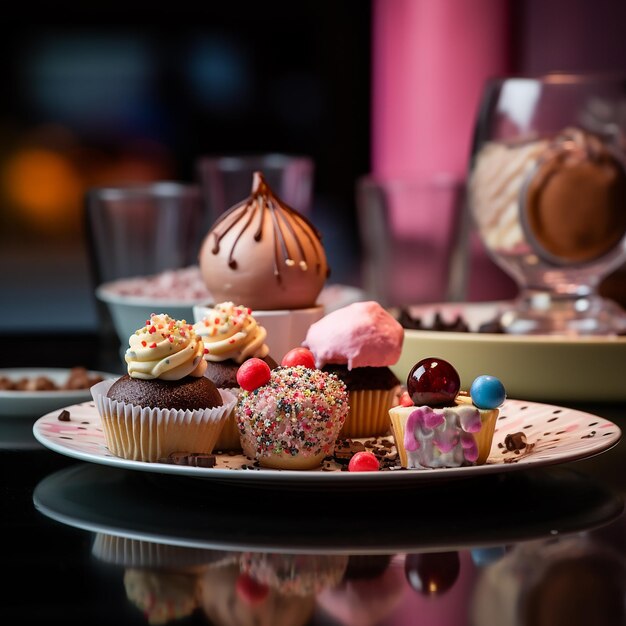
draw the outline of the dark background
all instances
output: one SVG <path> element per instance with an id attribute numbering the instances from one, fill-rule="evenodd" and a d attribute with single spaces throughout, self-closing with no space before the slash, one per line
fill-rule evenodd
<path id="1" fill-rule="evenodd" d="M 359 246 L 355 216 L 355 179 L 369 171 L 373 48 L 370 34 L 376 4 L 367 0 L 310 1 L 293 2 L 180 4 L 167 9 L 110 2 L 105 9 L 65 5 L 12 7 L 12 17 L 3 19 L 0 40 L 1 87 L 0 119 L 0 324 L 11 331 L 93 330 L 98 324 L 84 245 L 82 203 L 85 190 L 94 185 L 164 179 L 195 180 L 194 162 L 200 155 L 271 152 L 306 154 L 315 159 L 316 171 L 312 219 L 323 232 L 335 282 L 359 284 Z M 626 4 L 617 0 L 510 0 L 511 18 L 508 25 L 511 73 L 540 73 L 548 71 L 626 71 Z"/>

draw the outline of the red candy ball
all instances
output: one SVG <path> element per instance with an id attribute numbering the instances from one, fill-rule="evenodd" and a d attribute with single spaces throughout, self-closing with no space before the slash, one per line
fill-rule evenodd
<path id="1" fill-rule="evenodd" d="M 378 459 L 372 452 L 366 451 L 362 451 L 354 454 L 350 459 L 348 467 L 349 471 L 357 472 L 364 471 L 378 471 L 380 467 Z"/>
<path id="2" fill-rule="evenodd" d="M 439 553 L 422 553 L 408 554 L 405 558 L 405 572 L 406 580 L 414 590 L 426 596 L 436 596 L 444 593 L 453 587 L 457 580 L 460 570 L 460 561 L 458 552 L 441 552 Z"/>
<path id="3" fill-rule="evenodd" d="M 244 573 L 239 576 L 236 582 L 236 594 L 249 605 L 255 605 L 263 601 L 268 596 L 269 588 L 265 585 L 256 581 L 248 575 Z"/>
<path id="4" fill-rule="evenodd" d="M 313 353 L 309 349 L 300 347 L 289 350 L 284 356 L 281 362 L 281 365 L 287 367 L 302 365 L 310 369 L 316 369 L 315 360 Z"/>
<path id="5" fill-rule="evenodd" d="M 460 377 L 455 368 L 448 362 L 441 358 L 429 357 L 417 362 L 410 371 L 407 378 L 407 390 L 413 402 L 417 406 L 426 405 L 432 407 L 438 407 L 453 406 L 460 389 Z"/>
<path id="6" fill-rule="evenodd" d="M 271 375 L 271 371 L 269 365 L 261 359 L 257 358 L 250 358 L 242 363 L 237 372 L 236 378 L 238 383 L 241 388 L 247 391 L 252 391 L 269 382 Z"/>

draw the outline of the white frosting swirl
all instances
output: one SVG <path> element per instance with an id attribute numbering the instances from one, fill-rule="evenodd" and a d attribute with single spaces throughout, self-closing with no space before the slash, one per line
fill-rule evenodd
<path id="1" fill-rule="evenodd" d="M 126 352 L 125 359 L 129 375 L 134 378 L 145 379 L 179 380 L 187 376 L 202 377 L 208 364 L 202 359 L 205 349 L 202 339 L 196 335 L 192 325 L 183 320 L 174 320 L 166 314 L 152 314 L 149 320 L 129 338 L 129 347 Z"/>
<path id="2" fill-rule="evenodd" d="M 204 358 L 208 361 L 219 362 L 230 359 L 240 363 L 252 357 L 263 358 L 269 354 L 269 348 L 265 343 L 267 332 L 264 327 L 260 326 L 253 317 L 249 308 L 229 302 L 223 302 L 215 305 L 211 311 L 201 320 L 195 323 L 194 328 L 197 335 L 202 338 L 205 348 Z"/>

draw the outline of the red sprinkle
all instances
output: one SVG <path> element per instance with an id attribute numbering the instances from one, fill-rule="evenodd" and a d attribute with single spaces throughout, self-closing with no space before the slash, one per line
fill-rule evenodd
<path id="1" fill-rule="evenodd" d="M 156 332 L 156 327 L 153 325 L 152 325 L 149 330 L 149 333 L 152 334 Z"/>
<path id="2" fill-rule="evenodd" d="M 157 344 L 155 343 L 153 343 L 148 347 L 152 348 L 156 348 L 157 346 Z"/>

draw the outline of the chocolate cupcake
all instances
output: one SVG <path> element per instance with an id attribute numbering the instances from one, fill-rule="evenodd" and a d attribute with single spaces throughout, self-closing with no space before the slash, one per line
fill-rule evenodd
<path id="1" fill-rule="evenodd" d="M 164 314 L 153 314 L 143 327 L 131 335 L 125 357 L 129 373 L 114 381 L 105 381 L 92 387 L 92 393 L 102 420 L 107 446 L 113 454 L 126 459 L 155 462 L 175 452 L 211 453 L 225 421 L 236 401 L 234 395 L 226 391 L 219 391 L 211 381 L 203 376 L 206 369 L 203 342 L 185 320 L 175 320 Z"/>
<path id="2" fill-rule="evenodd" d="M 139 404 L 144 406 L 182 410 L 199 410 L 221 406 L 223 401 L 215 384 L 206 378 L 188 376 L 178 381 L 145 380 L 134 378 L 127 374 L 114 382 L 108 392 L 107 397 L 118 402 Z"/>
<path id="3" fill-rule="evenodd" d="M 390 424 L 388 412 L 395 402 L 401 383 L 388 366 L 395 364 L 400 357 L 404 335 L 404 330 L 400 323 L 375 301 L 355 303 L 333 311 L 310 327 L 303 345 L 312 351 L 317 367 L 334 374 L 343 381 L 349 392 L 349 412 L 338 438 L 357 438 L 384 435 L 389 432 Z"/>
<path id="4" fill-rule="evenodd" d="M 231 390 L 237 397 L 241 391 L 237 378 L 237 372 L 241 364 L 249 358 L 258 358 L 264 360 L 272 370 L 278 366 L 276 362 L 269 354 L 269 348 L 265 342 L 267 335 L 265 328 L 257 323 L 250 308 L 230 302 L 222 302 L 207 310 L 204 317 L 194 324 L 194 330 L 198 336 L 202 338 L 205 348 L 203 357 L 207 365 L 204 376 L 213 382 L 217 388 Z M 216 450 L 241 450 L 240 435 L 233 412 L 230 414 L 216 444 Z"/>

